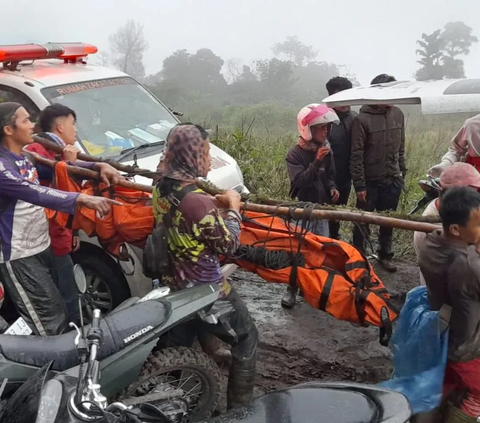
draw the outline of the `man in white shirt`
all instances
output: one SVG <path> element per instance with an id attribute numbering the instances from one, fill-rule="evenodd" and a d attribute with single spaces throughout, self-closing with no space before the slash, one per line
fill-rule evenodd
<path id="1" fill-rule="evenodd" d="M 480 173 L 472 165 L 461 162 L 457 162 L 446 168 L 442 173 L 440 179 L 440 184 L 442 191 L 439 198 L 429 203 L 422 215 L 432 217 L 439 217 L 439 204 L 442 194 L 447 190 L 454 187 L 471 187 L 476 190 L 480 190 Z M 427 234 L 423 232 L 414 232 L 414 247 L 418 260 L 419 249 L 419 245 L 425 238 Z M 420 284 L 425 286 L 425 281 L 420 271 Z"/>

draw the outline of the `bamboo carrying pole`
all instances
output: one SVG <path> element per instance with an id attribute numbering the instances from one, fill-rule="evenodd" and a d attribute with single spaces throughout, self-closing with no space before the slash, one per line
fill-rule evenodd
<path id="1" fill-rule="evenodd" d="M 82 153 L 78 153 L 78 159 L 85 161 L 99 163 L 105 163 L 109 164 L 116 169 L 129 175 L 138 175 L 157 180 L 161 177 L 160 173 L 130 165 L 126 165 L 118 163 L 114 160 L 109 158 L 96 157 Z M 252 202 L 263 205 L 290 207 L 304 208 L 301 202 L 290 201 L 284 201 L 264 198 L 254 195 L 248 195 L 242 194 L 242 201 L 248 201 L 253 200 Z M 386 216 L 403 220 L 408 220 L 420 222 L 434 223 L 438 223 L 440 220 L 427 216 L 403 216 L 397 213 L 396 215 Z M 47 149 L 60 154 L 64 151 L 62 147 L 49 140 L 38 136 L 34 136 L 35 141 L 43 146 Z M 196 183 L 204 191 L 213 196 L 225 192 L 207 181 L 198 180 Z M 360 210 L 356 210 L 336 209 L 331 206 L 325 206 L 316 204 L 314 208 L 320 210 L 357 213 L 365 213 Z M 377 213 L 375 216 L 382 215 Z"/>
<path id="2" fill-rule="evenodd" d="M 367 212 L 360 212 L 314 209 L 311 213 L 311 217 L 316 219 L 335 220 L 340 220 L 384 226 L 389 226 L 394 228 L 422 232 L 431 232 L 439 228 L 439 226 L 431 223 L 413 221 L 378 215 Z M 246 202 L 241 203 L 243 209 L 250 211 L 281 216 L 287 217 L 291 216 L 297 219 L 302 217 L 305 212 L 303 208 L 296 208 L 257 204 Z M 86 179 L 99 180 L 99 173 L 95 171 L 74 166 L 67 165 L 68 172 L 73 176 L 77 176 Z M 153 187 L 129 181 L 125 179 L 120 179 L 117 185 L 133 189 L 151 193 L 153 192 Z M 30 155 L 35 162 L 49 167 L 54 168 L 57 162 L 29 152 L 25 154 Z"/>
<path id="3" fill-rule="evenodd" d="M 130 165 L 125 165 L 117 162 L 109 158 L 96 157 L 83 153 L 79 153 L 77 157 L 80 160 L 89 162 L 106 163 L 118 170 L 125 173 L 139 175 L 152 178 L 153 179 L 158 178 L 158 172 L 153 172 L 147 169 L 138 168 L 138 167 Z M 59 154 L 63 153 L 63 147 L 47 139 L 38 136 L 34 136 L 34 141 L 42 146 L 47 149 Z"/>
<path id="4" fill-rule="evenodd" d="M 76 166 L 67 165 L 67 170 L 70 175 L 79 177 L 85 179 L 99 180 L 100 179 L 98 171 L 78 167 Z M 146 192 L 153 193 L 153 186 L 149 186 L 137 183 L 124 179 L 119 179 L 118 185 L 129 188 Z M 31 152 L 25 152 L 24 154 L 32 158 L 33 162 L 49 167 L 53 168 L 57 165 L 57 161 L 45 158 L 35 153 Z"/>

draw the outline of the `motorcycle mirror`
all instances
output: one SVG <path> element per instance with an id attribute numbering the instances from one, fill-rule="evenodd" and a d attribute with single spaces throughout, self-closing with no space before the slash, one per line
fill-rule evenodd
<path id="1" fill-rule="evenodd" d="M 73 271 L 74 271 L 74 278 L 78 289 L 81 294 L 85 294 L 87 287 L 86 275 L 83 269 L 79 264 L 75 264 Z"/>

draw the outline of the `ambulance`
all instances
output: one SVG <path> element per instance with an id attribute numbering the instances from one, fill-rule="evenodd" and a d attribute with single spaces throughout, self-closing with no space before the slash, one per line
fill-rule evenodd
<path id="1" fill-rule="evenodd" d="M 51 104 L 58 103 L 68 106 L 76 112 L 78 134 L 77 147 L 85 153 L 111 159 L 123 164 L 136 164 L 142 168 L 155 170 L 164 151 L 166 137 L 171 128 L 179 122 L 175 114 L 150 91 L 135 79 L 117 69 L 87 64 L 87 58 L 98 51 L 97 46 L 81 43 L 47 43 L 0 46 L 0 102 L 14 101 L 23 105 L 35 121 L 42 109 Z M 81 232 L 81 249 L 73 255 L 75 262 L 81 264 L 87 275 L 88 288 L 86 298 L 89 305 L 86 309 L 100 308 L 104 314 L 108 312 L 130 296 L 142 296 L 151 290 L 153 281 L 142 274 L 142 250 L 127 244 L 128 253 L 131 258 L 128 262 L 119 261 L 107 253 L 99 244 L 96 238 L 90 238 Z M 241 193 L 247 193 L 241 170 L 234 159 L 215 145 L 211 143 L 212 168 L 207 179 L 219 187 L 225 189 L 233 189 Z M 223 267 L 222 271 L 227 276 L 235 270 L 235 265 L 230 264 Z M 136 176 L 135 182 L 151 185 L 151 179 Z"/>

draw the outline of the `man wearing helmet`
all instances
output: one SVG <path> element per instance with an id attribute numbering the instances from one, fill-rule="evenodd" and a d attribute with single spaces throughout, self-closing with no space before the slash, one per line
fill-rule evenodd
<path id="1" fill-rule="evenodd" d="M 377 106 L 364 105 L 354 120 L 352 132 L 352 145 L 350 167 L 353 182 L 357 198 L 357 207 L 367 211 L 379 211 L 396 210 L 403 186 L 403 179 L 406 173 L 405 154 L 405 123 L 404 114 L 399 108 L 387 105 Z M 392 238 L 393 230 L 387 227 L 380 227 L 378 255 L 380 264 L 388 271 L 395 272 L 396 268 L 393 262 Z M 364 254 L 366 249 L 365 238 L 369 236 L 368 226 L 363 224 L 356 224 L 353 234 L 353 244 Z M 382 74 L 372 80 L 372 85 L 396 81 L 393 76 Z"/>
<path id="2" fill-rule="evenodd" d="M 331 149 L 327 139 L 328 130 L 330 125 L 339 121 L 335 112 L 324 105 L 311 104 L 301 109 L 297 117 L 298 130 L 300 135 L 297 145 L 293 146 L 288 152 L 286 160 L 291 186 L 289 195 L 293 198 L 297 198 L 301 201 L 322 204 L 336 203 L 339 198 L 339 193 L 335 183 L 335 166 Z M 329 226 L 327 221 L 313 221 L 308 223 L 306 229 L 318 235 L 329 236 Z M 290 308 L 294 306 L 298 290 L 296 286 L 289 286 L 282 300 L 282 305 Z"/>

